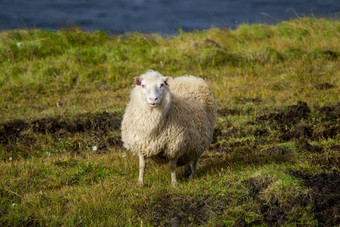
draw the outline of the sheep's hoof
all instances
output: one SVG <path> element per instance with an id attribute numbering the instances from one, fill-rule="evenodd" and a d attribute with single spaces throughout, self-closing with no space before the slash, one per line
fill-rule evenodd
<path id="1" fill-rule="evenodd" d="M 178 185 L 177 181 L 172 181 L 171 183 L 172 187 L 177 187 Z"/>
<path id="2" fill-rule="evenodd" d="M 138 186 L 141 187 L 142 187 L 144 183 L 142 182 L 144 181 L 138 180 Z"/>
<path id="3" fill-rule="evenodd" d="M 198 176 L 197 175 L 196 173 L 192 173 L 189 177 L 189 179 L 194 179 Z"/>

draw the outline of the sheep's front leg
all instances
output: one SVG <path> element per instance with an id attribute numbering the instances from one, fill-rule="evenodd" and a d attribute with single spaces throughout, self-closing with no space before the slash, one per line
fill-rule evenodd
<path id="1" fill-rule="evenodd" d="M 144 180 L 144 172 L 146 164 L 146 160 L 144 156 L 140 154 L 139 155 L 139 174 L 138 185 L 143 186 Z"/>
<path id="2" fill-rule="evenodd" d="M 176 187 L 177 185 L 176 169 L 177 165 L 177 161 L 176 159 L 174 160 L 170 160 L 169 165 L 171 173 L 171 182 L 172 186 Z"/>

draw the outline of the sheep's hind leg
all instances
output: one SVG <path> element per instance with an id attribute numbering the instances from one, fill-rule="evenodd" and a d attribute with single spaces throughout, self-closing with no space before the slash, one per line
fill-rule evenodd
<path id="1" fill-rule="evenodd" d="M 192 163 L 192 170 L 191 174 L 189 178 L 195 178 L 197 174 L 197 170 L 198 158 L 196 161 L 195 159 Z"/>
<path id="2" fill-rule="evenodd" d="M 139 186 L 143 186 L 144 182 L 144 173 L 146 164 L 146 160 L 144 156 L 140 154 L 139 155 L 139 175 L 138 184 Z"/>
<path id="3" fill-rule="evenodd" d="M 190 164 L 191 163 L 187 164 L 184 166 L 184 175 L 186 179 L 190 179 L 189 178 L 192 172 Z"/>
<path id="4" fill-rule="evenodd" d="M 172 186 L 176 187 L 177 185 L 176 169 L 177 165 L 177 161 L 176 159 L 174 160 L 170 160 L 169 165 L 171 173 L 171 182 Z"/>

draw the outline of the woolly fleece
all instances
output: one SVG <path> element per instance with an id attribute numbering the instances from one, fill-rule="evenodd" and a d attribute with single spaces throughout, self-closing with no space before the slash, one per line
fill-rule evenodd
<path id="1" fill-rule="evenodd" d="M 125 148 L 135 153 L 161 161 L 165 161 L 174 159 L 178 159 L 177 165 L 184 165 L 194 160 L 198 160 L 201 155 L 210 145 L 212 138 L 217 115 L 216 104 L 207 84 L 203 79 L 192 76 L 182 76 L 170 81 L 169 85 L 164 92 L 163 99 L 161 103 L 158 107 L 154 108 L 149 107 L 145 102 L 142 96 L 140 86 L 136 86 L 132 91 L 130 97 L 130 101 L 126 108 L 122 123 L 122 139 Z M 149 71 L 141 77 L 150 80 L 162 77 L 158 72 L 153 71 Z"/>

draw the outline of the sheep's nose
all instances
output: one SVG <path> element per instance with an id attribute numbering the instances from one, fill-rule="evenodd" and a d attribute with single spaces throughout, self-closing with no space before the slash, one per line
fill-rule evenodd
<path id="1" fill-rule="evenodd" d="M 149 100 L 154 102 L 158 100 L 157 96 L 156 98 L 149 97 Z"/>

